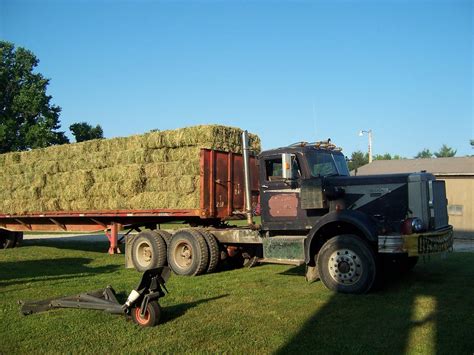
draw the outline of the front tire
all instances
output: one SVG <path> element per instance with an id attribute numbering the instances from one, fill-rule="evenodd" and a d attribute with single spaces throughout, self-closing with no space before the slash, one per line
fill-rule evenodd
<path id="1" fill-rule="evenodd" d="M 360 294 L 368 292 L 373 286 L 376 276 L 376 264 L 375 255 L 373 251 L 366 241 L 355 235 L 347 235 L 336 236 L 330 239 L 323 245 L 318 254 L 317 261 L 318 268 L 321 280 L 327 288 L 333 291 L 344 293 Z"/>

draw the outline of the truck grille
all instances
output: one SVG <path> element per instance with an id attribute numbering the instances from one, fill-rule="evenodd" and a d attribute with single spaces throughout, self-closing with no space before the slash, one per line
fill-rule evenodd
<path id="1" fill-rule="evenodd" d="M 430 199 L 429 204 L 431 219 L 432 222 L 431 225 L 434 229 L 438 229 L 444 227 L 448 225 L 447 202 L 446 196 L 445 183 L 444 181 L 429 181 L 429 195 Z"/>

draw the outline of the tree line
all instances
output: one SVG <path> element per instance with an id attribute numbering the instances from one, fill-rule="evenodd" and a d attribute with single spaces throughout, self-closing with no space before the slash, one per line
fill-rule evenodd
<path id="1" fill-rule="evenodd" d="M 458 151 L 450 147 L 445 144 L 443 144 L 441 148 L 437 152 L 432 152 L 426 148 L 421 151 L 416 155 L 412 158 L 419 159 L 439 158 L 450 157 L 454 157 Z M 361 151 L 357 151 L 352 153 L 351 157 L 348 163 L 350 170 L 354 170 L 361 166 L 365 165 L 369 163 L 369 158 L 368 153 L 364 153 Z M 390 153 L 386 153 L 380 156 L 380 154 L 373 156 L 373 160 L 391 160 L 408 159 L 399 155 L 393 155 L 393 157 Z M 471 147 L 474 147 L 474 140 L 470 140 Z"/>
<path id="2" fill-rule="evenodd" d="M 51 102 L 52 97 L 46 93 L 50 81 L 41 74 L 34 71 L 38 65 L 39 61 L 31 51 L 21 47 L 16 48 L 12 43 L 0 40 L 0 154 L 12 151 L 20 151 L 60 144 L 65 144 L 70 142 L 65 132 L 60 130 L 60 116 L 61 108 Z M 93 139 L 103 138 L 103 131 L 100 125 L 94 127 L 86 122 L 78 122 L 70 125 L 69 129 L 77 142 Z"/>

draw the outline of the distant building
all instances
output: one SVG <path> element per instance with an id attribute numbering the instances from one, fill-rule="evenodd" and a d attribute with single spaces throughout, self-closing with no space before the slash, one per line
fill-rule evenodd
<path id="1" fill-rule="evenodd" d="M 402 173 L 426 171 L 435 175 L 438 180 L 444 180 L 446 184 L 448 207 L 449 222 L 453 225 L 456 237 L 474 237 L 474 157 L 454 157 L 451 158 L 415 159 L 393 160 L 376 160 L 371 163 L 358 168 L 356 172 L 352 172 L 353 175 L 370 175 L 381 174 Z"/>

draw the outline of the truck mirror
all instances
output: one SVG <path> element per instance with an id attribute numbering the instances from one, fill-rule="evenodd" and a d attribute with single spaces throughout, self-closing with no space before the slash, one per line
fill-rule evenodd
<path id="1" fill-rule="evenodd" d="M 292 155 L 288 153 L 282 153 L 282 175 L 283 179 L 292 179 L 291 166 L 292 168 Z"/>

